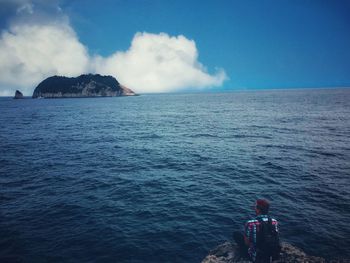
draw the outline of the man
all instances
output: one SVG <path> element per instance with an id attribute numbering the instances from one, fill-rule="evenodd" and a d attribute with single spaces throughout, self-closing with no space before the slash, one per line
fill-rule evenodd
<path id="1" fill-rule="evenodd" d="M 270 217 L 268 213 L 270 205 L 268 201 L 264 199 L 258 199 L 255 204 L 256 219 L 251 220 L 247 221 L 245 225 L 245 229 L 244 234 L 237 232 L 234 233 L 234 239 L 239 246 L 240 252 L 243 257 L 248 257 L 254 262 L 269 262 L 273 259 L 277 259 L 280 251 L 280 246 L 278 232 L 278 223 L 275 219 Z"/>

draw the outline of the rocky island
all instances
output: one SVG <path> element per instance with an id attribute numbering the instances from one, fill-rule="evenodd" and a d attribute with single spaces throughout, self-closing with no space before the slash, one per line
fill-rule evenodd
<path id="1" fill-rule="evenodd" d="M 14 99 L 23 99 L 23 94 L 18 90 L 16 90 L 15 94 Z"/>
<path id="2" fill-rule="evenodd" d="M 118 82 L 114 77 L 110 76 L 104 76 L 97 74 L 85 74 L 78 77 L 74 77 L 54 76 L 48 78 L 42 81 L 35 89 L 33 93 L 32 98 L 73 98 L 96 97 L 104 97 L 127 96 L 133 96 L 137 94 L 130 89 L 125 87 Z"/>

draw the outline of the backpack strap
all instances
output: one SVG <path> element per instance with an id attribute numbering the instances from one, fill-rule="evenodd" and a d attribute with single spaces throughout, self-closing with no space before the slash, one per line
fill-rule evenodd
<path id="1" fill-rule="evenodd" d="M 268 218 L 268 224 L 267 222 L 269 232 L 271 232 L 273 227 L 272 223 L 272 219 L 269 215 Z"/>
<path id="2" fill-rule="evenodd" d="M 267 232 L 271 233 L 270 232 L 272 231 L 273 227 L 272 223 L 272 219 L 268 214 L 267 216 L 268 220 L 267 223 L 260 217 L 257 218 L 258 222 L 261 224 L 263 224 L 267 226 Z"/>
<path id="3" fill-rule="evenodd" d="M 262 219 L 264 218 L 258 217 L 257 217 L 257 219 L 260 223 L 264 223 L 266 222 Z M 269 225 L 270 224 L 272 224 L 272 219 L 268 214 L 267 216 Z"/>

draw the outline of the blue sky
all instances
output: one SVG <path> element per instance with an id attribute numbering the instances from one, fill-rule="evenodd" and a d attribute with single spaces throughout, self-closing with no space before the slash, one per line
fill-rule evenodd
<path id="1" fill-rule="evenodd" d="M 200 55 L 200 59 L 209 69 L 218 66 L 223 67 L 231 79 L 224 84 L 226 88 L 243 86 L 255 88 L 264 87 L 345 86 L 350 85 L 350 1 L 297 0 L 291 1 L 231 1 L 168 1 L 160 0 L 118 1 L 106 0 L 97 5 L 96 1 L 76 1 L 68 5 L 72 17 L 82 41 L 92 49 L 105 54 L 112 53 L 116 47 L 123 49 L 127 48 L 134 33 L 138 31 L 143 31 L 156 33 L 165 32 L 171 35 L 182 34 L 191 39 L 195 39 Z"/>
<path id="2" fill-rule="evenodd" d="M 319 87 L 350 86 L 350 1 L 296 0 L 255 1 L 213 0 L 202 1 L 130 0 L 96 0 L 50 1 L 50 5 L 42 1 L 18 0 L 18 5 L 10 7 L 6 0 L 1 0 L 0 4 L 9 9 L 8 16 L 1 20 L 2 30 L 9 30 L 11 23 L 20 23 L 18 17 L 28 19 L 29 15 L 17 11 L 23 4 L 31 4 L 30 21 L 36 21 L 35 16 L 42 17 L 37 20 L 44 24 L 49 17 L 64 17 L 76 36 L 77 41 L 85 48 L 90 57 L 110 57 L 117 52 L 125 52 L 130 49 L 131 43 L 137 32 L 145 32 L 156 35 L 164 32 L 169 38 L 183 35 L 187 41 L 194 41 L 196 50 L 199 54 L 194 63 L 199 62 L 207 80 L 182 82 L 169 91 L 181 90 L 192 87 L 197 88 L 201 85 L 218 90 L 241 89 L 304 87 Z M 224 72 L 225 77 L 219 77 L 219 71 Z M 127 83 L 129 77 L 122 77 Z"/>

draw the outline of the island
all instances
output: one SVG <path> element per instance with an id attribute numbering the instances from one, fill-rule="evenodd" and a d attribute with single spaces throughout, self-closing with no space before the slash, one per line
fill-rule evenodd
<path id="1" fill-rule="evenodd" d="M 54 76 L 47 78 L 40 83 L 35 89 L 33 93 L 32 98 L 74 98 L 97 97 L 105 97 L 128 96 L 133 96 L 138 95 L 130 89 L 120 84 L 114 77 L 110 76 L 103 76 L 99 74 L 85 74 L 77 77 Z"/>
<path id="2" fill-rule="evenodd" d="M 23 99 L 23 95 L 22 92 L 21 92 L 18 90 L 16 90 L 15 94 L 14 99 Z"/>

